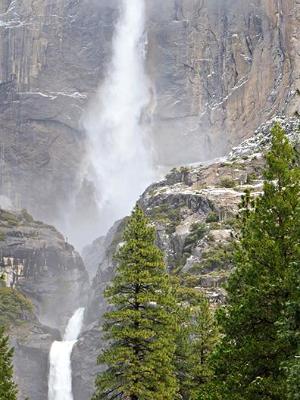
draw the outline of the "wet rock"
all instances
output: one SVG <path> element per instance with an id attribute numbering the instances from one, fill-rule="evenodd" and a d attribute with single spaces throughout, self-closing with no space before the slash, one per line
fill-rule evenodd
<path id="1" fill-rule="evenodd" d="M 98 366 L 96 361 L 97 357 L 105 346 L 105 342 L 103 339 L 102 332 L 98 322 L 95 322 L 87 327 L 76 344 L 73 350 L 72 357 L 73 385 L 73 394 L 75 400 L 91 399 L 94 392 L 95 377 L 104 367 Z"/>
<path id="2" fill-rule="evenodd" d="M 65 324 L 76 308 L 85 303 L 88 289 L 88 277 L 82 259 L 75 250 L 54 227 L 33 220 L 31 216 L 25 211 L 17 213 L 0 210 L 0 230 L 2 237 L 0 244 L 1 266 L 6 272 L 7 284 L 16 288 L 31 299 L 35 307 L 37 316 L 46 325 L 63 330 Z"/>
<path id="3" fill-rule="evenodd" d="M 12 329 L 12 344 L 15 350 L 14 355 L 14 365 L 15 379 L 18 384 L 19 392 L 19 398 L 22 399 L 30 398 L 32 400 L 47 400 L 48 396 L 48 383 L 49 361 L 49 351 L 54 340 L 60 340 L 60 334 L 58 330 L 51 329 L 42 325 L 37 321 L 32 323 L 28 323 L 24 326 L 20 327 L 16 327 Z"/>
<path id="4" fill-rule="evenodd" d="M 98 267 L 101 262 L 102 262 L 105 255 L 106 246 L 105 241 L 105 237 L 100 237 L 95 240 L 92 244 L 85 247 L 84 248 L 82 252 L 82 256 L 91 281 L 93 280 L 97 272 Z"/>
<path id="5" fill-rule="evenodd" d="M 5 287 L 0 288 L 0 293 L 13 301 L 15 297 L 19 307 L 11 307 L 8 300 L 1 307 L 1 318 L 0 323 L 8 324 L 10 328 L 10 338 L 15 349 L 14 358 L 15 376 L 20 392 L 19 396 L 20 400 L 28 398 L 32 400 L 48 400 L 48 388 L 49 352 L 53 341 L 61 339 L 61 334 L 68 319 L 79 306 L 85 305 L 89 286 L 87 273 L 81 258 L 74 249 L 54 227 L 36 221 L 24 210 L 20 212 L 13 212 L 0 209 L 0 275 L 5 277 Z"/>

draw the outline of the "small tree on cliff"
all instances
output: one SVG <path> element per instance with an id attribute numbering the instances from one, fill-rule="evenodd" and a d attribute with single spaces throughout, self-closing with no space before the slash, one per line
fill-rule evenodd
<path id="1" fill-rule="evenodd" d="M 296 154 L 280 125 L 276 124 L 272 130 L 272 147 L 267 156 L 267 167 L 265 173 L 264 193 L 256 200 L 251 200 L 249 193 L 244 197 L 242 213 L 242 230 L 240 244 L 236 256 L 236 268 L 228 281 L 228 303 L 224 311 L 220 313 L 219 317 L 223 338 L 216 354 L 216 382 L 222 382 L 222 399 L 251 400 L 255 399 L 268 400 L 298 399 L 300 397 L 292 397 L 296 382 L 295 375 L 299 369 L 297 354 L 299 343 L 299 269 L 300 205 L 299 201 L 300 191 L 300 183 L 299 166 L 296 160 Z"/>
<path id="2" fill-rule="evenodd" d="M 175 309 L 176 303 L 169 277 L 166 271 L 161 251 L 155 246 L 155 230 L 150 224 L 140 208 L 136 206 L 124 234 L 124 243 L 116 255 L 118 263 L 116 275 L 111 285 L 106 291 L 106 297 L 114 309 L 105 315 L 105 321 L 104 329 L 107 333 L 106 337 L 109 341 L 109 347 L 98 357 L 98 363 L 107 365 L 105 371 L 99 375 L 96 381 L 96 391 L 93 400 L 105 399 L 148 400 L 174 400 L 178 389 L 175 376 L 174 365 L 176 323 Z"/>
<path id="3" fill-rule="evenodd" d="M 13 380 L 13 364 L 12 366 L 13 350 L 9 346 L 9 338 L 5 334 L 4 327 L 0 327 L 0 400 L 17 400 L 17 388 Z"/>

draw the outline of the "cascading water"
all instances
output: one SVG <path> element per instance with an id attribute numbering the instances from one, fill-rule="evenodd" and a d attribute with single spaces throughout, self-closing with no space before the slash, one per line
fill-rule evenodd
<path id="1" fill-rule="evenodd" d="M 72 387 L 71 352 L 79 336 L 82 326 L 84 312 L 84 308 L 79 308 L 73 315 L 69 321 L 64 334 L 63 341 L 57 341 L 53 342 L 50 352 L 50 367 L 48 387 L 48 400 L 73 400 Z"/>
<path id="2" fill-rule="evenodd" d="M 113 41 L 113 49 L 112 60 L 107 70 L 106 79 L 99 89 L 95 100 L 83 120 L 88 139 L 88 154 L 87 158 L 88 170 L 88 178 L 95 185 L 98 206 L 100 215 L 97 236 L 106 232 L 113 222 L 128 214 L 136 201 L 146 187 L 155 180 L 155 175 L 152 163 L 152 148 L 148 133 L 149 122 L 146 117 L 146 108 L 151 103 L 150 86 L 144 67 L 146 38 L 145 33 L 145 5 L 144 0 L 122 0 L 122 6 Z"/>

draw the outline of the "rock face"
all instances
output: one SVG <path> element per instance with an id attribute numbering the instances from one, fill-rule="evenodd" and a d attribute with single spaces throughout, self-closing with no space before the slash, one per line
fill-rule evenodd
<path id="1" fill-rule="evenodd" d="M 237 147 L 226 157 L 196 166 L 173 169 L 163 180 L 149 187 L 141 197 L 139 203 L 157 229 L 157 244 L 164 251 L 167 268 L 180 275 L 187 285 L 197 288 L 207 296 L 213 307 L 225 301 L 225 292 L 222 285 L 226 280 L 232 268 L 233 240 L 236 234 L 236 216 L 244 190 L 249 189 L 254 197 L 262 193 L 263 183 L 262 173 L 265 162 L 264 155 L 270 143 L 270 129 L 274 122 L 273 120 L 259 127 L 254 136 Z M 122 233 L 126 220 L 116 223 L 102 243 L 103 247 L 99 248 L 97 242 L 91 247 L 94 260 L 98 251 L 100 264 L 90 292 L 86 316 L 86 328 L 73 352 L 74 390 L 74 400 L 88 400 L 92 395 L 95 376 L 97 372 L 95 348 L 99 354 L 104 344 L 101 334 L 100 326 L 106 307 L 103 291 L 114 275 L 115 265 L 113 255 L 122 239 Z M 288 133 L 291 140 L 299 146 L 299 119 L 295 118 L 288 120 L 280 120 Z"/>
<path id="2" fill-rule="evenodd" d="M 109 59 L 111 48 L 111 39 L 117 7 L 117 1 L 89 1 L 77 2 L 61 0 L 15 1 L 5 0 L 0 3 L 0 107 L 1 117 L 0 121 L 1 165 L 1 193 L 9 197 L 16 206 L 20 206 L 32 211 L 35 217 L 61 223 L 65 207 L 70 205 L 71 198 L 78 189 L 79 170 L 84 154 L 84 135 L 80 128 L 80 118 L 88 98 L 103 77 L 104 65 Z"/>
<path id="3" fill-rule="evenodd" d="M 53 329 L 43 326 L 37 319 L 31 302 L 19 292 L 14 289 L 0 286 L 0 323 L 5 324 L 9 331 L 12 344 L 14 348 L 14 366 L 15 380 L 18 384 L 19 395 L 18 398 L 23 399 L 29 396 L 33 399 L 47 399 L 48 352 L 51 344 L 54 340 L 59 339 L 59 332 Z"/>
<path id="4" fill-rule="evenodd" d="M 299 34 L 300 4 L 298 0 L 146 0 L 147 53 L 146 66 L 150 79 L 153 100 L 148 109 L 153 121 L 153 138 L 157 164 L 170 165 L 202 161 L 225 154 L 231 146 L 250 136 L 263 121 L 279 113 L 290 115 L 299 111 Z M 65 211 L 81 214 L 81 221 L 93 218 L 93 186 L 88 182 L 82 182 L 81 171 L 85 155 L 85 136 L 80 120 L 98 85 L 103 81 L 105 69 L 110 60 L 113 28 L 118 17 L 121 0 L 1 0 L 0 8 L 0 203 L 28 209 L 37 218 L 66 227 Z M 158 231 L 158 244 L 166 251 L 168 267 L 193 275 L 193 284 L 205 291 L 214 304 L 222 301 L 224 295 L 220 286 L 230 268 L 230 242 L 233 231 L 233 217 L 245 183 L 260 192 L 262 156 L 242 155 L 245 147 L 231 159 L 190 169 L 175 170 L 162 182 L 149 188 L 139 202 L 156 224 Z M 8 281 L 33 301 L 37 315 L 44 324 L 61 329 L 73 310 L 84 302 L 87 276 L 80 258 L 69 244 L 52 228 L 28 219 L 26 215 L 7 215 L 8 221 L 1 220 L 0 247 Z M 74 351 L 74 384 L 76 400 L 89 399 L 92 392 L 96 357 L 95 348 L 103 346 L 97 322 L 105 309 L 102 291 L 113 275 L 112 255 L 120 240 L 122 224 L 115 226 L 106 239 L 98 241 L 85 255 L 91 275 L 95 274 L 95 261 L 98 257 L 101 262 L 89 298 L 85 330 Z M 29 325 L 25 343 L 16 338 L 16 369 L 22 397 L 29 396 L 31 400 L 43 400 L 47 397 L 45 375 L 49 346 L 56 334 L 36 321 Z M 38 387 L 27 388 L 33 376 L 38 377 Z M 261 142 L 268 133 L 263 130 Z M 28 370 L 22 360 L 28 360 Z M 52 312 L 59 308 L 59 315 Z"/>
<path id="5" fill-rule="evenodd" d="M 272 114 L 295 112 L 299 106 L 299 97 L 296 92 L 299 78 L 299 3 L 295 0 L 257 0 L 249 2 L 242 0 L 146 0 L 148 41 L 147 68 L 152 83 L 153 101 L 148 110 L 153 114 L 154 147 L 157 151 L 157 162 L 167 165 L 205 160 L 225 153 L 231 145 L 250 135 L 257 126 Z M 63 210 L 79 208 L 82 214 L 93 206 L 90 201 L 92 189 L 87 182 L 80 188 L 80 167 L 83 161 L 85 135 L 81 128 L 80 119 L 88 101 L 103 78 L 105 67 L 110 59 L 113 27 L 119 13 L 120 0 L 87 0 L 81 1 L 53 0 L 3 0 L 0 5 L 0 128 L 1 194 L 7 197 L 17 206 L 27 207 L 37 218 L 64 225 Z"/>
<path id="6" fill-rule="evenodd" d="M 65 324 L 76 308 L 85 303 L 88 286 L 88 276 L 81 258 L 71 245 L 67 243 L 61 234 L 53 227 L 33 220 L 27 212 L 11 213 L 0 209 L 0 229 L 2 241 L 0 241 L 1 265 L 5 272 L 7 285 L 16 288 L 31 299 L 35 307 L 37 317 L 48 326 L 63 330 Z"/>
<path id="7" fill-rule="evenodd" d="M 49 350 L 53 341 L 60 339 L 59 332 L 50 329 L 42 325 L 36 321 L 30 323 L 26 322 L 25 326 L 19 327 L 15 327 L 12 331 L 12 344 L 15 350 L 14 357 L 14 365 L 15 379 L 18 384 L 19 392 L 19 398 L 24 399 L 28 398 L 36 400 L 47 400 L 48 388 L 48 379 Z"/>
<path id="8" fill-rule="evenodd" d="M 81 258 L 70 244 L 66 243 L 64 237 L 53 227 L 34 220 L 25 210 L 19 213 L 0 210 L 0 275 L 4 276 L 6 288 L 0 288 L 0 298 L 1 314 L 0 323 L 4 322 L 10 324 L 12 343 L 15 348 L 15 373 L 20 392 L 20 399 L 47 400 L 48 366 L 49 351 L 53 341 L 59 339 L 67 321 L 76 308 L 86 304 L 88 288 L 88 276 Z M 5 294 L 6 301 L 1 302 Z M 8 317 L 2 321 L 3 315 Z"/>
<path id="9" fill-rule="evenodd" d="M 158 0 L 148 1 L 149 25 L 149 52 L 148 63 L 150 74 L 155 85 L 157 106 L 154 116 L 157 136 L 161 158 L 172 163 L 203 160 L 222 155 L 252 133 L 259 125 L 277 113 L 293 113 L 299 106 L 299 96 L 295 92 L 299 78 L 299 26 L 300 4 L 294 0 L 281 1 L 265 0 L 246 1 L 242 0 L 167 0 L 162 3 Z"/>
<path id="10" fill-rule="evenodd" d="M 96 274 L 98 269 L 99 264 L 101 263 L 105 255 L 105 251 L 106 245 L 105 247 L 106 238 L 104 237 L 98 237 L 92 244 L 85 247 L 84 248 L 82 252 L 82 256 L 84 261 L 85 266 L 89 274 L 90 280 L 92 281 Z"/>

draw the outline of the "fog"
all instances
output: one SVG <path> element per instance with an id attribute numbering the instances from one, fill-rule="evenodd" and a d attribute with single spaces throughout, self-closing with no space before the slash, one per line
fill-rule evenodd
<path id="1" fill-rule="evenodd" d="M 90 195 L 95 197 L 95 204 L 92 217 L 93 223 L 89 225 L 86 232 L 81 232 L 80 242 L 86 244 L 107 231 L 114 222 L 128 214 L 141 193 L 156 177 L 153 164 L 153 156 L 151 138 L 151 119 L 146 109 L 151 100 L 150 83 L 146 75 L 144 66 L 146 41 L 145 26 L 145 5 L 143 0 L 123 0 L 119 21 L 116 26 L 112 45 L 113 49 L 111 62 L 107 67 L 106 78 L 97 91 L 82 119 L 83 126 L 87 136 L 87 153 L 82 185 L 89 185 Z M 82 212 L 85 219 L 86 210 Z M 83 226 L 79 217 L 78 222 Z"/>

